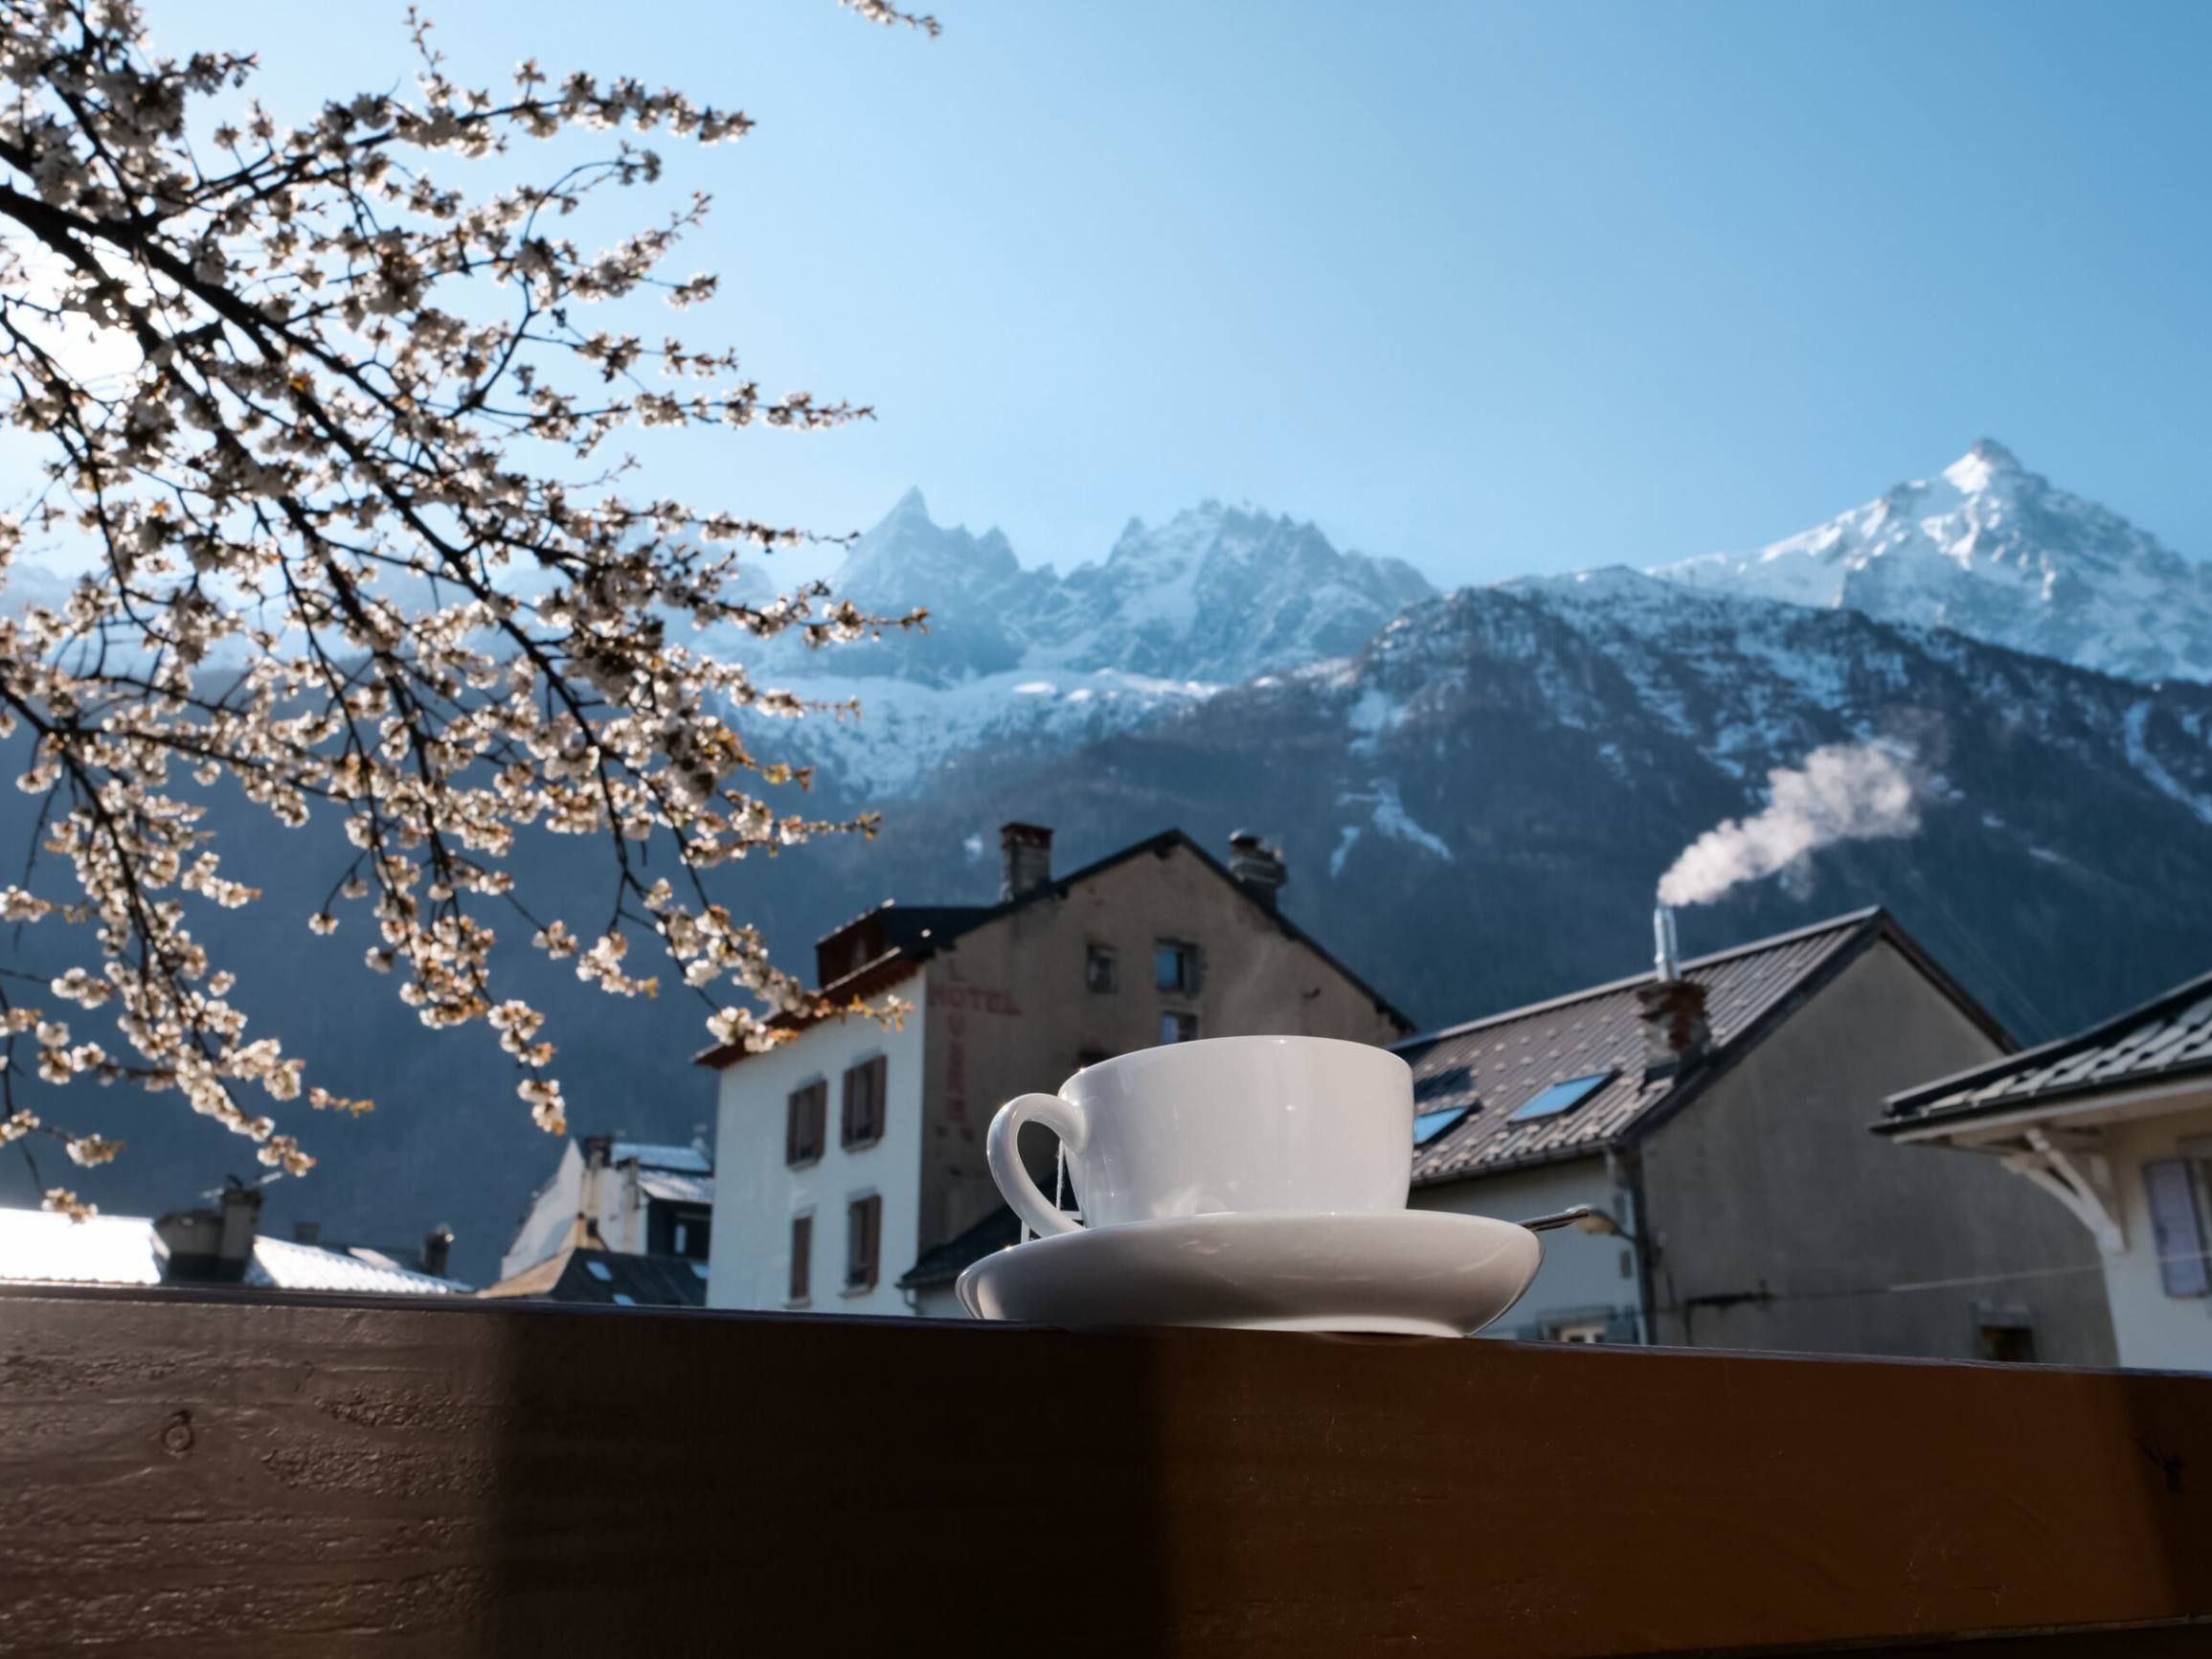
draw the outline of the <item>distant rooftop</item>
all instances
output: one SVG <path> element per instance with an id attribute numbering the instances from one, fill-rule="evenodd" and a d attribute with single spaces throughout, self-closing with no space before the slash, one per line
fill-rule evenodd
<path id="1" fill-rule="evenodd" d="M 568 1245 L 551 1257 L 478 1293 L 481 1298 L 500 1300 L 541 1300 L 576 1305 L 697 1307 L 705 1305 L 709 1263 L 688 1258 L 634 1254 Z"/>
<path id="2" fill-rule="evenodd" d="M 1627 1138 L 1660 1108 L 1701 1089 L 1755 1043 L 1800 1001 L 1880 939 L 1898 947 L 1975 1021 L 2009 1048 L 2012 1039 L 1883 910 L 1870 908 L 1684 963 L 1682 977 L 1705 988 L 1714 1048 L 1703 1063 L 1647 1079 L 1636 991 L 1656 977 L 1650 972 L 1409 1039 L 1394 1048 L 1414 1069 L 1417 1112 L 1432 1115 L 1465 1107 L 1468 1115 L 1421 1147 L 1414 1157 L 1414 1185 L 1438 1184 L 1517 1166 L 1587 1155 Z M 1595 1077 L 1603 1081 L 1574 1095 L 1565 1110 L 1522 1111 L 1561 1084 Z"/>
<path id="3" fill-rule="evenodd" d="M 2212 973 L 2186 983 L 2087 1031 L 1892 1097 L 1881 1127 L 1889 1130 L 1978 1118 L 2212 1075 Z"/>
<path id="4" fill-rule="evenodd" d="M 634 1160 L 643 1169 L 711 1175 L 713 1167 L 710 1154 L 698 1146 L 644 1143 L 617 1139 L 612 1146 L 611 1162 L 618 1165 Z"/>
<path id="5" fill-rule="evenodd" d="M 149 1218 L 100 1216 L 77 1223 L 61 1214 L 0 1207 L 0 1282 L 155 1285 L 164 1283 Z M 467 1284 L 407 1270 L 369 1247 L 334 1249 L 258 1236 L 243 1284 L 266 1288 L 377 1294 L 445 1295 L 467 1292 Z"/>

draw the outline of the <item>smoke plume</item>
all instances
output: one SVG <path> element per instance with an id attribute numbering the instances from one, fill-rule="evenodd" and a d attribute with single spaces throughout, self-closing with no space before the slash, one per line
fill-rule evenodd
<path id="1" fill-rule="evenodd" d="M 1808 755 L 1802 769 L 1776 768 L 1769 774 L 1770 805 L 1756 815 L 1725 822 L 1698 838 L 1661 877 L 1657 896 L 1664 905 L 1710 903 L 1737 884 L 1787 871 L 1825 845 L 1849 840 L 1900 837 L 1916 831 L 1920 822 L 1912 777 L 1903 760 L 1891 750 L 1869 742 L 1823 746 Z"/>

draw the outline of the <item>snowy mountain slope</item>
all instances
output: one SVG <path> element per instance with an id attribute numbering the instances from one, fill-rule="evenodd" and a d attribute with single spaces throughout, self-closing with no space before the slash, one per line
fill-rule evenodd
<path id="1" fill-rule="evenodd" d="M 1855 609 L 1885 621 L 1952 628 L 1975 638 L 2138 680 L 2212 679 L 2212 568 L 2183 557 L 2119 515 L 2063 490 L 2024 468 L 2004 446 L 1986 439 L 1934 478 L 1900 484 L 1880 497 L 1827 523 L 1748 555 L 1715 555 L 1656 569 L 1651 574 L 1686 585 L 1823 607 Z"/>
<path id="2" fill-rule="evenodd" d="M 878 852 L 898 869 L 897 890 L 958 897 L 983 878 L 960 850 L 1005 816 L 1055 825 L 1072 863 L 1172 822 L 1211 842 L 1241 826 L 1282 837 L 1292 865 L 1291 912 L 1422 1019 L 1457 1019 L 1635 969 L 1648 951 L 1648 912 L 1657 876 L 1704 830 L 1764 805 L 1768 775 L 1826 744 L 1880 739 L 1912 754 L 1923 827 L 1912 838 L 1836 846 L 1793 872 L 1683 915 L 1684 939 L 1699 949 L 1883 902 L 2024 1035 L 2053 1034 L 2200 970 L 2212 927 L 2212 688 L 2178 679 L 2154 689 L 1941 631 L 1885 624 L 1857 613 L 1698 592 L 1624 570 L 1453 593 L 1411 609 L 1360 654 L 1222 692 L 1176 716 L 1059 755 L 972 755 L 898 809 Z"/>
<path id="3" fill-rule="evenodd" d="M 816 764 L 831 784 L 897 795 L 959 754 L 985 746 L 1070 746 L 1172 715 L 1228 685 L 1354 651 L 1406 606 L 1433 592 L 1419 573 L 1401 561 L 1339 551 L 1313 526 L 1208 501 L 1153 529 L 1132 520 L 1104 560 L 1083 563 L 1062 577 L 1050 566 L 1024 569 L 1002 534 L 936 525 L 919 492 L 913 489 L 854 546 L 830 585 L 878 615 L 928 608 L 928 630 L 812 652 L 781 642 L 766 650 L 733 638 L 728 648 L 750 652 L 759 677 L 821 701 L 861 700 L 859 719 L 815 719 L 763 734 L 762 752 Z"/>

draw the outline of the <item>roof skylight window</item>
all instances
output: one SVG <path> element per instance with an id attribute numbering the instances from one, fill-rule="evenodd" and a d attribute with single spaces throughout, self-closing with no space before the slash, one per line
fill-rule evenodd
<path id="1" fill-rule="evenodd" d="M 1609 1072 L 1554 1082 L 1513 1112 L 1507 1121 L 1517 1123 L 1558 1116 L 1569 1111 L 1582 1103 L 1612 1079 L 1614 1074 Z"/>

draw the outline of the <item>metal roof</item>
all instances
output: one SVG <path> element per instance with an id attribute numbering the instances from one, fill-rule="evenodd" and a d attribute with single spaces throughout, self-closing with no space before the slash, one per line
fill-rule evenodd
<path id="1" fill-rule="evenodd" d="M 715 1181 L 713 1176 L 642 1167 L 637 1177 L 639 1187 L 651 1198 L 673 1203 L 711 1205 L 714 1202 Z"/>
<path id="2" fill-rule="evenodd" d="M 60 1214 L 20 1209 L 0 1209 L 0 1282 L 156 1285 L 164 1283 L 150 1219 L 98 1215 L 79 1223 Z M 449 1295 L 467 1291 L 465 1284 L 407 1270 L 365 1255 L 261 1237 L 255 1239 L 254 1259 L 241 1281 L 248 1285 L 268 1288 L 383 1294 Z"/>
<path id="3" fill-rule="evenodd" d="M 643 1170 L 658 1170 L 711 1175 L 713 1170 L 711 1156 L 700 1148 L 690 1145 L 639 1143 L 618 1139 L 613 1142 L 610 1153 L 610 1162 L 617 1165 L 635 1160 Z"/>
<path id="4" fill-rule="evenodd" d="M 1647 1080 L 1636 991 L 1656 978 L 1648 973 L 1407 1040 L 1394 1048 L 1414 1069 L 1417 1113 L 1469 1105 L 1470 1116 L 1415 1153 L 1414 1185 L 1451 1182 L 1514 1166 L 1591 1154 L 1620 1141 L 1725 1070 L 1806 994 L 1880 937 L 1897 945 L 1940 989 L 2008 1047 L 2011 1040 L 1882 910 L 1868 909 L 1683 964 L 1682 977 L 1705 988 L 1714 1047 L 1704 1062 Z M 1555 1082 L 1606 1074 L 1605 1084 L 1569 1111 L 1516 1124 L 1512 1115 Z"/>
<path id="5" fill-rule="evenodd" d="M 2088 1031 L 1891 1097 L 1880 1129 L 1896 1130 L 1940 1121 L 1962 1120 L 2212 1072 L 2212 973 L 2184 984 Z"/>

